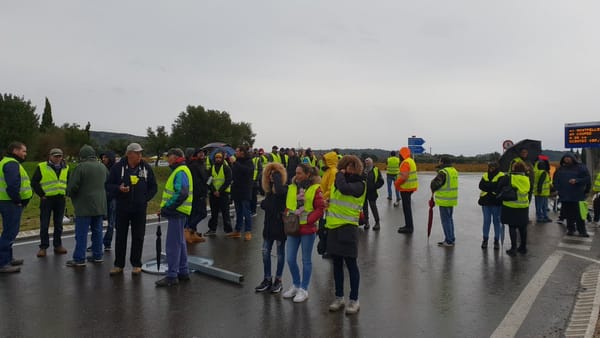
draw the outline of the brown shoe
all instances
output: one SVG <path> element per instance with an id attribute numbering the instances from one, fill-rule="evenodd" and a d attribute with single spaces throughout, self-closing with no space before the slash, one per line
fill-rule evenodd
<path id="1" fill-rule="evenodd" d="M 46 257 L 46 249 L 40 248 L 37 254 L 37 257 Z"/>
<path id="2" fill-rule="evenodd" d="M 55 247 L 54 249 L 54 253 L 57 254 L 65 254 L 67 253 L 67 249 L 62 246 L 58 246 L 60 247 Z"/>
<path id="3" fill-rule="evenodd" d="M 249 232 L 245 232 L 244 236 L 244 240 L 246 241 L 250 241 L 252 238 L 252 234 Z"/>
<path id="4" fill-rule="evenodd" d="M 193 231 L 192 236 L 193 243 L 200 243 L 205 242 L 205 238 L 200 234 L 196 232 L 194 232 Z"/>
<path id="5" fill-rule="evenodd" d="M 109 274 L 112 276 L 121 275 L 123 272 L 123 268 L 117 267 L 115 267 L 111 269 Z"/>
<path id="6" fill-rule="evenodd" d="M 237 231 L 232 231 L 234 232 L 227 233 L 226 236 L 228 238 L 241 238 L 241 233 Z"/>
<path id="7" fill-rule="evenodd" d="M 186 242 L 186 243 L 190 244 L 194 243 L 193 238 L 193 234 L 189 228 L 185 228 L 184 231 L 184 238 Z"/>
<path id="8" fill-rule="evenodd" d="M 142 272 L 142 268 L 140 267 L 134 267 L 132 270 L 132 275 L 140 275 Z"/>

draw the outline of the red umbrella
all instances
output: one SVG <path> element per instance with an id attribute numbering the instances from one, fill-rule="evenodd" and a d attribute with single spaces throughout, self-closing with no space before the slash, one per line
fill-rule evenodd
<path id="1" fill-rule="evenodd" d="M 431 233 L 433 217 L 433 209 L 435 205 L 433 194 L 432 195 L 428 203 L 429 205 L 428 216 L 427 233 L 427 237 L 429 241 L 429 238 Z"/>

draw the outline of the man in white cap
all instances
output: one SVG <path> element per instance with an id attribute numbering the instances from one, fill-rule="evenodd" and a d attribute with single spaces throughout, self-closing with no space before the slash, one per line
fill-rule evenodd
<path id="1" fill-rule="evenodd" d="M 64 160 L 62 150 L 58 148 L 52 148 L 49 153 L 48 161 L 39 163 L 32 177 L 31 182 L 32 189 L 40 198 L 40 239 L 41 241 L 37 257 L 45 257 L 47 248 L 49 247 L 49 227 L 51 216 L 54 224 L 53 238 L 54 254 L 66 254 L 67 250 L 62 245 L 62 241 L 61 237 L 63 229 L 63 220 L 66 202 L 66 197 L 65 199 L 69 170 Z"/>
<path id="2" fill-rule="evenodd" d="M 127 248 L 127 240 L 129 227 L 131 227 L 131 243 L 130 262 L 133 267 L 132 275 L 141 275 L 141 259 L 146 226 L 147 205 L 157 192 L 157 183 L 151 166 L 142 159 L 143 148 L 137 143 L 132 143 L 127 146 L 126 155 L 119 162 L 112 166 L 106 186 L 107 191 L 116 198 L 116 224 L 115 257 L 114 267 L 110 272 L 110 276 L 121 275 L 125 266 L 125 259 Z"/>

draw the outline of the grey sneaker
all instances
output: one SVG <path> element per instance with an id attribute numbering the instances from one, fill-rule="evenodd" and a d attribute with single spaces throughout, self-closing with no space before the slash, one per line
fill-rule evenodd
<path id="1" fill-rule="evenodd" d="M 336 297 L 336 298 L 329 306 L 329 310 L 330 312 L 334 312 L 339 310 L 345 306 L 345 302 L 343 297 Z"/>
<path id="2" fill-rule="evenodd" d="M 6 265 L 0 268 L 0 273 L 15 273 L 20 272 L 20 267 L 18 266 L 13 266 L 9 264 Z"/>
<path id="3" fill-rule="evenodd" d="M 359 301 L 357 300 L 350 300 L 348 304 L 348 306 L 346 306 L 345 313 L 348 314 L 356 314 L 360 309 Z"/>

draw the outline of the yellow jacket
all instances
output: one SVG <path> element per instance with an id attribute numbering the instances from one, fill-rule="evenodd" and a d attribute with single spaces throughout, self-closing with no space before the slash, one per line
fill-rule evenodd
<path id="1" fill-rule="evenodd" d="M 323 193 L 323 198 L 328 201 L 330 194 L 331 190 L 335 182 L 335 177 L 338 171 L 337 169 L 338 159 L 336 152 L 329 152 L 325 154 L 324 153 L 323 158 L 328 169 L 326 170 L 321 179 L 321 189 Z"/>

